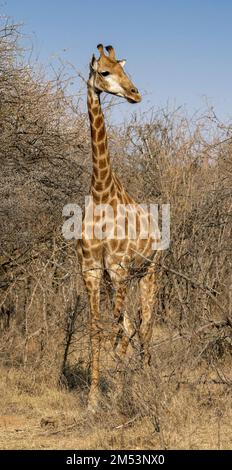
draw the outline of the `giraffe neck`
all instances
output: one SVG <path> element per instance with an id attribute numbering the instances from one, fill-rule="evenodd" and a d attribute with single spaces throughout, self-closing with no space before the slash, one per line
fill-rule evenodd
<path id="1" fill-rule="evenodd" d="M 100 100 L 100 96 L 97 94 L 92 86 L 88 85 L 88 99 L 87 101 L 91 132 L 92 150 L 93 169 L 92 176 L 92 182 L 91 187 L 92 193 L 98 192 L 100 193 L 110 187 L 112 179 L 112 170 L 109 155 L 108 147 L 106 130 L 104 120 L 104 116 L 101 107 Z"/>

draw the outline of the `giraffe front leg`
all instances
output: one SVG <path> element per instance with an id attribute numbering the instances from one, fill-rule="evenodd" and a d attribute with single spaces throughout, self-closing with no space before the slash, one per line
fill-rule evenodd
<path id="1" fill-rule="evenodd" d="M 127 314 L 124 313 L 124 309 L 125 299 L 127 292 L 128 288 L 127 283 L 128 272 L 123 263 L 119 264 L 111 264 L 109 271 L 110 276 L 115 290 L 114 300 L 113 319 L 113 324 L 112 341 L 113 349 L 117 357 L 121 359 L 125 356 L 126 351 L 129 340 L 127 340 L 127 337 L 130 337 L 131 325 Z"/>
<path id="2" fill-rule="evenodd" d="M 118 358 L 123 362 L 130 342 L 134 335 L 136 331 L 136 330 L 132 321 L 131 320 L 129 315 L 127 311 L 125 311 L 120 325 L 120 330 L 118 331 L 118 335 L 116 338 L 114 348 L 117 349 L 116 353 Z"/>
<path id="3" fill-rule="evenodd" d="M 96 411 L 98 404 L 100 395 L 99 388 L 99 364 L 100 350 L 101 336 L 100 313 L 100 285 L 102 272 L 101 269 L 92 269 L 84 272 L 84 278 L 86 285 L 88 293 L 90 308 L 90 333 L 91 355 L 91 382 L 88 401 L 88 409 L 91 411 Z"/>
<path id="4" fill-rule="evenodd" d="M 122 334 L 122 324 L 123 308 L 126 292 L 126 290 L 125 285 L 116 285 L 115 283 L 115 295 L 114 299 L 113 320 L 113 345 L 114 349 L 116 348 L 119 340 Z"/>
<path id="5" fill-rule="evenodd" d="M 141 279 L 139 285 L 140 289 L 141 311 L 141 321 L 139 330 L 139 334 L 141 353 L 141 357 L 145 366 L 150 365 L 150 361 L 151 357 L 149 349 L 152 334 L 152 330 L 154 318 L 154 307 L 156 299 L 157 287 L 157 283 L 156 274 L 153 267 L 151 266 L 148 271 L 146 275 Z"/>
<path id="6" fill-rule="evenodd" d="M 124 360 L 130 340 L 131 340 L 135 333 L 135 328 L 125 307 L 125 300 L 127 293 L 128 288 L 124 282 L 118 285 L 115 296 L 114 319 L 114 325 L 113 348 L 117 357 L 122 361 Z"/>

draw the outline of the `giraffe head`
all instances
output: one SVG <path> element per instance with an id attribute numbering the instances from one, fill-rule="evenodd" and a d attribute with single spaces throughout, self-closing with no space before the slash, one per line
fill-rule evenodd
<path id="1" fill-rule="evenodd" d="M 99 44 L 97 47 L 100 54 L 98 61 L 93 54 L 93 56 L 90 65 L 90 69 L 89 84 L 99 93 L 104 92 L 116 95 L 124 98 L 131 103 L 137 103 L 141 101 L 141 96 L 138 90 L 134 85 L 126 74 L 123 68 L 126 62 L 125 60 L 117 60 L 115 56 L 115 52 L 112 46 L 107 46 L 106 48 L 108 55 L 105 54 L 103 45 Z"/>

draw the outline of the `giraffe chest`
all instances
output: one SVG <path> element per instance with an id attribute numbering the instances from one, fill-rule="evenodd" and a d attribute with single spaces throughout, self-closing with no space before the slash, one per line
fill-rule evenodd
<path id="1" fill-rule="evenodd" d="M 127 238 L 122 240 L 113 239 L 105 241 L 103 253 L 104 265 L 106 269 L 110 269 L 110 266 L 116 264 L 124 266 L 125 268 L 129 268 L 131 265 L 135 268 L 141 266 L 147 258 L 150 258 L 153 252 L 151 239 L 140 239 L 132 240 Z"/>
<path id="2" fill-rule="evenodd" d="M 127 268 L 131 265 L 140 267 L 152 253 L 152 240 L 149 235 L 144 237 L 141 233 L 141 226 L 146 227 L 146 215 L 120 185 L 121 184 L 113 173 L 113 185 L 114 191 L 111 192 L 104 203 L 94 197 L 90 211 L 90 218 L 87 210 L 83 223 L 83 233 L 84 245 L 88 244 L 83 250 L 84 257 L 89 256 L 91 263 L 91 259 L 97 260 L 109 271 L 113 265 L 122 265 Z M 85 243 L 85 233 L 86 227 L 88 234 L 91 233 L 92 238 Z"/>

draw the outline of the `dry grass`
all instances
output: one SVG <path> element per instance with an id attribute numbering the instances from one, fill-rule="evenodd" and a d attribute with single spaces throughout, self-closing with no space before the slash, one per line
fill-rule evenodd
<path id="1" fill-rule="evenodd" d="M 50 82 L 38 70 L 28 66 L 19 47 L 19 34 L 16 26 L 3 25 L 0 34 L 0 105 L 1 233 L 0 272 L 0 367 L 1 372 L 0 395 L 0 448 L 95 448 L 100 449 L 195 448 L 232 449 L 231 424 L 232 278 L 232 164 L 231 125 L 220 123 L 213 111 L 191 120 L 180 111 L 160 111 L 142 118 L 136 115 L 126 126 L 109 128 L 109 138 L 113 165 L 125 185 L 139 202 L 171 203 L 171 246 L 164 253 L 160 265 L 160 281 L 152 344 L 152 366 L 148 372 L 141 370 L 136 335 L 129 352 L 126 365 L 117 365 L 107 336 L 113 323 L 108 283 L 102 284 L 102 318 L 105 334 L 102 341 L 101 362 L 102 407 L 94 417 L 86 411 L 89 377 L 88 305 L 78 266 L 75 241 L 66 242 L 61 236 L 62 208 L 68 201 L 81 204 L 90 184 L 91 160 L 88 121 L 83 108 L 81 94 L 77 98 L 69 95 L 69 78 L 58 75 Z M 136 324 L 138 307 L 134 291 L 129 290 L 128 299 L 131 314 Z M 130 285 L 136 286 L 136 274 Z"/>
<path id="2" fill-rule="evenodd" d="M 0 405 L 2 412 L 0 419 L 0 448 L 5 449 L 149 449 L 231 449 L 232 444 L 231 423 L 231 399 L 230 388 L 225 384 L 219 383 L 217 373 L 212 373 L 205 377 L 205 368 L 200 368 L 191 373 L 187 372 L 187 380 L 183 377 L 182 383 L 178 383 L 166 375 L 160 364 L 158 376 L 157 369 L 154 365 L 149 374 L 133 372 L 132 383 L 128 384 L 128 378 L 124 387 L 125 401 L 123 408 L 115 399 L 114 393 L 109 397 L 102 408 L 95 416 L 87 412 L 85 404 L 87 396 L 87 389 L 84 393 L 77 390 L 70 391 L 41 383 L 35 389 L 35 378 L 32 371 L 1 368 Z M 230 358 L 223 365 L 223 374 L 230 374 Z M 155 341 L 166 337 L 166 332 L 158 330 Z M 159 358 L 161 361 L 167 347 L 165 345 Z M 106 378 L 106 367 L 102 368 Z"/>

